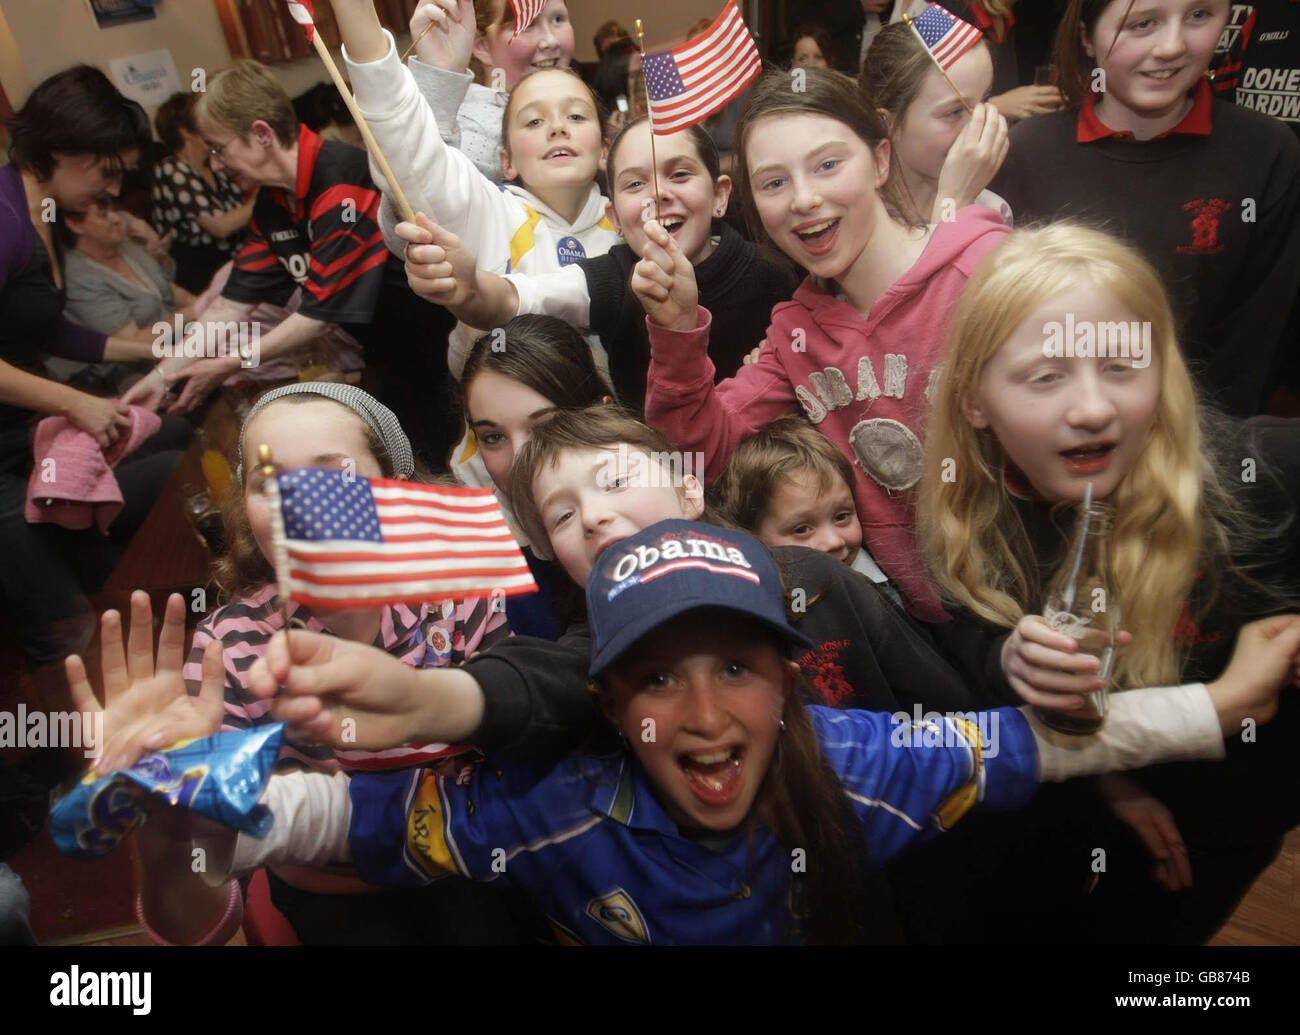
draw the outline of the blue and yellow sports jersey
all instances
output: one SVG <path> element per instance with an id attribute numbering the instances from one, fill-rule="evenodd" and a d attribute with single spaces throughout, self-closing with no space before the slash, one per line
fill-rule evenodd
<path id="1" fill-rule="evenodd" d="M 707 843 L 682 835 L 654 794 L 643 769 L 630 751 L 610 757 L 570 756 L 549 768 L 489 758 L 460 783 L 423 770 L 398 774 L 359 774 L 351 780 L 350 850 L 363 878 L 382 885 L 418 884 L 449 874 L 508 884 L 527 893 L 565 936 L 586 944 L 781 944 L 801 941 L 790 899 L 795 846 L 782 846 L 764 826 Z M 949 718 L 900 726 L 888 714 L 810 707 L 810 715 L 824 756 L 841 780 L 863 825 L 873 863 L 884 863 L 913 841 L 946 829 L 977 802 L 992 808 L 1015 808 L 1027 800 L 1037 786 L 1038 756 L 1033 736 L 1021 713 L 1009 708 L 982 714 L 986 744 L 975 722 Z"/>

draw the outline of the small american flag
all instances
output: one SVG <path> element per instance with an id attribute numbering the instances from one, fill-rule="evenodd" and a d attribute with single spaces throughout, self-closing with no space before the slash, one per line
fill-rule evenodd
<path id="1" fill-rule="evenodd" d="M 706 32 L 673 49 L 644 56 L 642 65 L 655 133 L 661 135 L 677 132 L 705 119 L 726 105 L 760 74 L 762 67 L 760 56 L 733 0 L 728 0 L 726 7 Z"/>
<path id="2" fill-rule="evenodd" d="M 511 5 L 514 13 L 515 27 L 513 37 L 527 30 L 546 4 L 547 0 L 511 0 Z"/>
<path id="3" fill-rule="evenodd" d="M 960 19 L 938 4 L 931 4 L 917 18 L 911 19 L 911 23 L 941 69 L 945 71 L 983 38 L 980 29 Z"/>
<path id="4" fill-rule="evenodd" d="M 306 35 L 308 42 L 312 41 L 314 33 L 314 21 L 311 0 L 287 0 L 290 13 L 295 22 L 302 26 Z"/>
<path id="5" fill-rule="evenodd" d="M 282 597 L 325 608 L 349 608 L 443 600 L 450 596 L 532 593 L 537 587 L 491 490 L 420 485 L 389 479 L 369 479 L 341 470 L 305 469 L 285 472 L 267 480 L 266 491 L 271 512 L 276 571 Z"/>

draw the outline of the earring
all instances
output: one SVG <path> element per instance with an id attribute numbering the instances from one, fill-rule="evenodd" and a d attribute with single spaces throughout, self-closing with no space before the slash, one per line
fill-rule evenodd
<path id="1" fill-rule="evenodd" d="M 723 216 L 723 210 L 720 208 L 715 210 L 715 215 L 719 217 Z"/>
<path id="2" fill-rule="evenodd" d="M 786 724 L 783 718 L 779 722 L 779 733 L 784 732 L 786 728 Z"/>

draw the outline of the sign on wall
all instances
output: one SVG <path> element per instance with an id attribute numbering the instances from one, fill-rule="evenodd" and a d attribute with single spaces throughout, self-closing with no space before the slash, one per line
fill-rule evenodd
<path id="1" fill-rule="evenodd" d="M 169 50 L 165 48 L 132 56 L 110 60 L 109 65 L 111 78 L 125 96 L 147 107 L 155 107 L 182 89 L 174 61 Z"/>

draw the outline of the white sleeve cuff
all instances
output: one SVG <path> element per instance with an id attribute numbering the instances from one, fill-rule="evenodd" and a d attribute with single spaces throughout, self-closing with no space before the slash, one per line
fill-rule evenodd
<path id="1" fill-rule="evenodd" d="M 591 301 L 586 274 L 580 265 L 573 263 L 555 271 L 538 274 L 505 274 L 504 278 L 514 286 L 519 300 L 516 315 L 544 315 L 562 319 L 583 334 L 590 330 Z"/>
<path id="2" fill-rule="evenodd" d="M 1076 776 L 1139 768 L 1168 761 L 1224 758 L 1225 750 L 1218 714 L 1204 684 L 1190 684 L 1181 686 L 1141 689 L 1112 694 L 1109 715 L 1101 730 L 1092 735 L 1078 736 L 1063 734 L 1046 727 L 1028 707 L 1022 709 L 1037 740 L 1041 781 L 1059 782 Z"/>
<path id="3" fill-rule="evenodd" d="M 263 866 L 290 863 L 320 866 L 350 862 L 348 841 L 351 813 L 348 776 L 341 772 L 329 775 L 312 771 L 273 775 L 260 802 L 273 813 L 274 823 L 266 838 L 258 839 L 240 832 L 235 845 L 232 873 L 239 876 Z"/>

